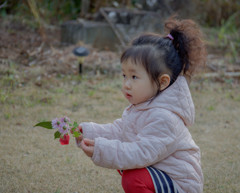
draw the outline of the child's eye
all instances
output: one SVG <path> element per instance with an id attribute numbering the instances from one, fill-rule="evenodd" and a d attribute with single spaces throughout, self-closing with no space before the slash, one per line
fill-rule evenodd
<path id="1" fill-rule="evenodd" d="M 133 74 L 132 79 L 136 79 L 138 78 L 134 75 Z"/>
<path id="2" fill-rule="evenodd" d="M 124 74 L 122 74 L 123 78 L 125 78 L 127 76 Z"/>

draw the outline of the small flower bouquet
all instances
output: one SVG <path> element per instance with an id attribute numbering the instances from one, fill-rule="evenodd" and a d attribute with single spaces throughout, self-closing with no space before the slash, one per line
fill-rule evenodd
<path id="1" fill-rule="evenodd" d="M 65 116 L 61 118 L 56 118 L 51 121 L 40 122 L 35 125 L 34 127 L 39 126 L 48 129 L 57 129 L 57 130 L 54 134 L 54 139 L 60 138 L 59 139 L 61 145 L 68 145 L 70 140 L 69 133 L 70 132 L 72 133 L 74 137 L 78 137 L 82 134 L 81 133 L 78 129 L 77 130 L 78 126 L 77 122 L 71 123 L 69 118 Z"/>

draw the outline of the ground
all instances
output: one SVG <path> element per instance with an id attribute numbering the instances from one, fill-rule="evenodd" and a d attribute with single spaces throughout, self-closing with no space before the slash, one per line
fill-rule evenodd
<path id="1" fill-rule="evenodd" d="M 75 140 L 71 137 L 69 146 L 61 146 L 58 141 L 53 139 L 54 131 L 32 126 L 40 121 L 49 120 L 66 115 L 74 121 L 92 121 L 100 123 L 111 122 L 120 116 L 127 103 L 121 93 L 121 78 L 118 74 L 120 66 L 117 53 L 106 51 L 97 51 L 87 46 L 91 50 L 91 54 L 84 62 L 84 74 L 79 77 L 76 58 L 71 52 L 76 45 L 62 47 L 59 43 L 59 30 L 48 28 L 47 41 L 43 42 L 37 30 L 12 20 L 1 20 L 0 37 L 0 136 L 1 140 L 0 147 L 0 192 L 55 192 L 59 193 L 72 192 L 84 193 L 93 192 L 103 193 L 110 192 L 123 192 L 121 185 L 121 179 L 117 171 L 101 168 L 94 165 L 75 144 Z M 189 129 L 194 139 L 201 149 L 202 157 L 202 166 L 205 180 L 204 193 L 239 192 L 240 166 L 240 130 L 239 126 L 240 100 L 239 79 L 219 76 L 214 79 L 205 78 L 202 72 L 192 82 L 190 86 L 196 110 L 196 120 L 194 125 Z M 223 56 L 209 53 L 208 64 L 219 68 L 239 69 L 239 66 L 228 63 Z"/>

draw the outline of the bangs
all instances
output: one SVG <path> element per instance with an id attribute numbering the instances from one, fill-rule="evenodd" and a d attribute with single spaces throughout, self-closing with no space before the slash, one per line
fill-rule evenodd
<path id="1" fill-rule="evenodd" d="M 131 60 L 132 63 L 136 65 L 142 65 L 147 71 L 149 74 L 149 70 L 148 67 L 151 62 L 152 59 L 154 58 L 152 54 L 155 52 L 152 48 L 152 46 L 146 45 L 141 45 L 143 46 L 139 46 L 135 47 L 135 46 L 129 48 L 124 51 L 121 57 L 121 63 L 123 63 L 127 61 L 127 60 Z"/>

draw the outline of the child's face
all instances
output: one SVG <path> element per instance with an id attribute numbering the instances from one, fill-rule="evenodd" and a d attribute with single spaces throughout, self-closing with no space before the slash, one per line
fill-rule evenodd
<path id="1" fill-rule="evenodd" d="M 144 102 L 148 100 L 157 94 L 158 89 L 156 83 L 152 82 L 150 78 L 144 67 L 141 64 L 137 65 L 132 63 L 131 60 L 126 60 L 122 65 L 123 80 L 122 91 L 127 100 L 132 104 L 136 105 L 137 104 Z"/>

